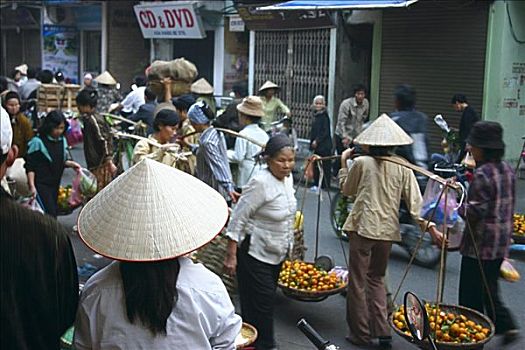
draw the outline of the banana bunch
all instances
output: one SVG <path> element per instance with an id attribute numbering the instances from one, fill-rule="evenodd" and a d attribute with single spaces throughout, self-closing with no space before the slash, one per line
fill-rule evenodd
<path id="1" fill-rule="evenodd" d="M 294 230 L 300 231 L 303 230 L 304 222 L 304 217 L 301 211 L 296 211 L 294 225 Z"/>

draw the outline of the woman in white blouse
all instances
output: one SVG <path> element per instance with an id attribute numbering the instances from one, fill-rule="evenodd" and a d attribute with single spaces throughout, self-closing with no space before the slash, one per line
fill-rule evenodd
<path id="1" fill-rule="evenodd" d="M 257 350 L 274 349 L 276 345 L 273 327 L 273 314 L 275 293 L 281 265 L 292 248 L 293 240 L 293 224 L 296 208 L 296 204 L 291 173 L 295 163 L 295 152 L 289 137 L 279 134 L 270 138 L 265 148 L 264 155 L 268 168 L 262 170 L 247 183 L 237 205 L 234 209 L 228 226 L 227 235 L 229 239 L 227 256 L 224 263 L 226 272 L 233 275 L 237 273 L 242 316 L 245 321 L 255 326 L 259 333 L 255 346 Z"/>
<path id="2" fill-rule="evenodd" d="M 247 137 L 257 142 L 262 145 L 266 144 L 269 138 L 268 134 L 258 125 L 262 116 L 264 115 L 262 100 L 257 96 L 248 96 L 236 107 L 239 113 L 239 124 L 244 128 L 240 131 L 240 135 Z M 242 189 L 248 182 L 250 178 L 256 175 L 262 168 L 262 164 L 257 164 L 254 158 L 261 150 L 260 146 L 243 138 L 237 138 L 235 142 L 235 146 L 234 150 L 228 150 L 228 158 L 230 162 L 235 162 L 239 164 L 239 170 L 236 185 L 238 189 Z"/>

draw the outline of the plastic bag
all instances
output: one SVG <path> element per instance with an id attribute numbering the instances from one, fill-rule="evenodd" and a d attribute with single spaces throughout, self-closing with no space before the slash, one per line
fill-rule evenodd
<path id="1" fill-rule="evenodd" d="M 500 267 L 500 275 L 506 280 L 510 282 L 515 282 L 520 280 L 520 275 L 519 273 L 511 263 L 511 260 L 507 259 L 504 259 Z"/>
<path id="2" fill-rule="evenodd" d="M 72 191 L 70 196 L 68 200 L 69 205 L 73 208 L 77 207 L 81 205 L 83 201 L 83 197 L 80 188 L 81 171 L 79 171 L 73 180 L 72 185 Z"/>
<path id="3" fill-rule="evenodd" d="M 423 198 L 423 204 L 420 217 L 440 225 L 444 224 L 446 217 L 446 223 L 448 227 L 453 227 L 457 221 L 459 216 L 457 210 L 459 207 L 458 205 L 456 192 L 450 188 L 446 189 L 440 199 L 440 195 L 443 190 L 443 185 L 432 179 L 430 179 L 427 184 Z M 445 197 L 446 199 L 446 206 L 445 203 Z"/>
<path id="4" fill-rule="evenodd" d="M 79 121 L 74 118 L 69 121 L 70 124 L 66 134 L 66 138 L 68 145 L 72 147 L 82 142 L 83 142 L 83 135 L 81 125 Z"/>
<path id="5" fill-rule="evenodd" d="M 82 200 L 82 196 L 85 197 L 90 197 L 94 196 L 97 192 L 97 180 L 94 174 L 85 168 L 81 168 L 77 173 L 76 177 L 73 181 L 73 190 L 72 197 L 75 201 Z"/>

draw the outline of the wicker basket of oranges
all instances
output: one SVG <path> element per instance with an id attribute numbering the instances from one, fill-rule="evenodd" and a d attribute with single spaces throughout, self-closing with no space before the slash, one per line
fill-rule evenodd
<path id="1" fill-rule="evenodd" d="M 337 276 L 335 272 L 328 272 L 319 267 L 315 266 L 314 264 L 298 260 L 291 261 L 287 259 L 283 264 L 279 277 L 278 285 L 286 296 L 303 301 L 320 301 L 326 299 L 328 296 L 339 293 L 345 289 L 347 285 L 341 278 Z"/>
<path id="2" fill-rule="evenodd" d="M 440 304 L 439 307 L 426 303 L 425 306 L 430 326 L 430 334 L 435 340 L 436 344 L 440 350 L 459 349 L 480 349 L 494 336 L 495 330 L 493 323 L 484 315 L 475 310 L 463 306 Z M 414 340 L 407 326 L 404 314 L 404 307 L 402 304 L 390 317 L 390 323 L 392 328 L 402 337 L 411 342 Z M 417 344 L 424 349 L 431 349 L 431 345 L 427 341 Z"/>

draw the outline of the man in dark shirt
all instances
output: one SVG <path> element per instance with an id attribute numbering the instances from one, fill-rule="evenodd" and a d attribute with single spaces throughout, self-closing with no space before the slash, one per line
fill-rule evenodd
<path id="1" fill-rule="evenodd" d="M 129 119 L 136 122 L 141 122 L 147 125 L 147 136 L 154 132 L 153 128 L 154 114 L 155 109 L 157 105 L 156 100 L 157 97 L 151 88 L 147 87 L 144 92 L 145 100 L 145 104 L 141 105 L 136 113 L 132 114 Z"/>
<path id="2" fill-rule="evenodd" d="M 465 95 L 461 94 L 456 94 L 451 98 L 451 103 L 453 107 L 456 112 L 462 112 L 459 129 L 459 138 L 460 148 L 461 152 L 457 161 L 461 162 L 465 155 L 466 141 L 472 127 L 476 122 L 480 120 L 478 115 L 474 108 L 470 106 Z"/>
<path id="3" fill-rule="evenodd" d="M 54 219 L 47 215 L 43 215 L 21 206 L 2 188 L 0 188 L 0 309 L 1 329 L 0 348 L 25 350 L 34 349 L 59 349 L 60 337 L 74 322 L 78 301 L 78 279 L 75 259 L 70 240 L 64 228 Z M 13 164 L 18 152 L 17 147 L 12 145 L 12 132 L 7 114 L 2 108 L 1 127 L 1 152 L 0 179 L 6 174 L 7 168 Z"/>

